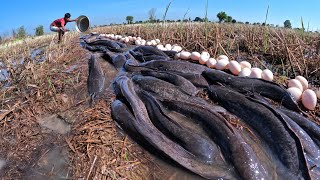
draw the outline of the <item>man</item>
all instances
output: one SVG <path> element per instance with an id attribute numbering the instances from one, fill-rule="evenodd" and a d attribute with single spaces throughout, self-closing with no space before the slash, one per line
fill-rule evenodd
<path id="1" fill-rule="evenodd" d="M 66 13 L 64 17 L 64 18 L 57 19 L 50 24 L 50 30 L 54 32 L 58 32 L 59 34 L 58 44 L 61 41 L 62 37 L 66 31 L 70 31 L 64 26 L 69 22 L 73 22 L 78 20 L 76 19 L 72 20 L 70 19 L 71 15 L 70 13 Z"/>

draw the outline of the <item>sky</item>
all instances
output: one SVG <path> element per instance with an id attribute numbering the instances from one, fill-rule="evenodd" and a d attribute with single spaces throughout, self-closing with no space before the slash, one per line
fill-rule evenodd
<path id="1" fill-rule="evenodd" d="M 49 24 L 56 19 L 63 17 L 66 12 L 71 13 L 71 19 L 75 18 L 81 15 L 86 15 L 90 20 L 91 25 L 103 25 L 113 23 L 120 23 L 125 22 L 126 16 L 130 15 L 134 17 L 134 21 L 148 20 L 148 11 L 154 7 L 156 10 L 156 18 L 161 20 L 167 6 L 171 0 L 118 0 L 114 1 L 108 0 L 53 0 L 49 1 L 39 0 L 11 0 L 9 1 L 2 1 L 0 8 L 0 36 L 6 36 L 11 35 L 12 30 L 24 26 L 29 34 L 34 34 L 36 26 L 44 25 L 45 32 L 49 32 Z M 218 12 L 223 11 L 238 21 L 247 22 L 264 22 L 268 6 L 269 8 L 267 23 L 277 25 L 283 26 L 283 22 L 289 18 L 293 27 L 301 27 L 301 16 L 303 20 L 305 28 L 309 26 L 309 30 L 315 31 L 320 29 L 320 0 L 309 0 L 307 1 L 297 0 L 213 0 L 208 0 L 208 19 L 211 21 L 218 21 L 216 16 Z M 167 19 L 174 19 L 172 20 L 182 19 L 185 13 L 187 18 L 205 17 L 206 7 L 207 0 L 173 0 L 173 1 L 167 13 Z M 74 29 L 76 23 L 68 23 L 67 28 Z"/>

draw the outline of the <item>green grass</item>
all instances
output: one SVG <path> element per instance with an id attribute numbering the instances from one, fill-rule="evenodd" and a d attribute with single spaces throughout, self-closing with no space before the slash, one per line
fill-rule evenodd
<path id="1" fill-rule="evenodd" d="M 173 0 L 169 2 L 169 3 L 166 7 L 165 14 L 164 12 L 163 19 L 163 23 L 165 24 L 167 13 L 169 9 L 171 4 L 173 1 Z"/>

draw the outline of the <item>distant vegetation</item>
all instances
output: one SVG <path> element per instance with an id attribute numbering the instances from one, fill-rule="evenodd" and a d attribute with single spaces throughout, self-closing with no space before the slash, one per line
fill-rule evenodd
<path id="1" fill-rule="evenodd" d="M 286 20 L 285 22 L 284 20 L 284 27 L 286 28 L 290 28 L 291 29 L 292 28 L 290 20 Z"/>
<path id="2" fill-rule="evenodd" d="M 39 36 L 44 35 L 44 29 L 42 25 L 38 26 L 35 30 L 35 36 Z"/>
<path id="3" fill-rule="evenodd" d="M 26 31 L 24 27 L 25 26 L 22 26 L 17 29 L 17 34 L 16 35 L 18 39 L 22 39 L 26 37 L 27 35 Z"/>
<path id="4" fill-rule="evenodd" d="M 128 24 L 132 24 L 133 20 L 133 16 L 128 16 L 127 15 L 126 20 L 128 23 Z"/>
<path id="5" fill-rule="evenodd" d="M 134 24 L 153 23 L 173 22 L 214 22 L 205 17 L 203 18 L 197 16 L 192 21 L 190 17 L 187 19 L 184 17 L 183 19 L 179 19 L 175 20 L 165 19 L 166 14 L 170 5 L 170 3 L 167 7 L 166 11 L 162 20 L 158 19 L 157 20 L 155 14 L 157 9 L 153 8 L 148 11 L 148 20 L 144 21 L 141 21 L 143 20 L 133 22 L 134 17 L 130 15 L 126 17 L 127 24 Z M 247 21 L 245 22 L 238 21 L 231 16 L 226 13 L 227 12 L 222 11 L 218 13 L 217 12 L 216 18 L 217 16 L 218 20 L 216 23 L 234 23 L 252 25 L 263 26 L 276 27 L 280 27 L 279 25 L 269 24 L 265 22 L 255 22 L 251 23 Z M 290 20 L 286 20 L 283 27 L 291 29 L 292 28 Z M 301 30 L 301 28 L 293 28 L 296 30 Z M 117 25 L 119 24 L 115 24 L 111 23 L 110 25 Z M 105 25 L 101 25 L 100 27 L 107 26 Z"/>
<path id="6" fill-rule="evenodd" d="M 149 17 L 149 22 L 152 22 L 150 23 L 155 22 L 156 18 L 155 13 L 156 13 L 156 9 L 155 8 L 151 8 L 153 9 L 150 9 L 148 13 Z"/>

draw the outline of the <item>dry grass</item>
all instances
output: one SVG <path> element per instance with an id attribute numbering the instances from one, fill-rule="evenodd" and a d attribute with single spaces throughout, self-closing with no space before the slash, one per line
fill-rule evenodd
<path id="1" fill-rule="evenodd" d="M 300 31 L 288 29 L 259 26 L 235 24 L 226 24 L 208 23 L 205 29 L 205 23 L 176 23 L 165 26 L 149 24 L 143 25 L 131 25 L 111 26 L 101 27 L 94 30 L 100 33 L 112 33 L 116 34 L 140 36 L 148 40 L 159 38 L 163 43 L 178 44 L 182 46 L 184 50 L 193 51 L 208 51 L 214 58 L 221 54 L 226 54 L 232 59 L 239 59 L 248 60 L 256 66 L 262 68 L 269 68 L 279 76 L 285 76 L 293 78 L 297 75 L 302 75 L 315 85 L 320 86 L 320 36 L 316 33 L 306 33 L 302 34 Z"/>
<path id="2" fill-rule="evenodd" d="M 3 89 L 4 83 L 0 88 L 0 147 L 0 158 L 5 158 L 8 162 L 4 170 L 0 175 L 1 179 L 22 179 L 37 164 L 39 159 L 54 145 L 64 147 L 69 150 L 71 179 L 142 179 L 168 179 L 173 175 L 162 166 L 160 167 L 151 156 L 118 130 L 110 115 L 110 104 L 114 98 L 111 92 L 106 92 L 105 97 L 93 107 L 88 107 L 86 86 L 87 74 L 87 62 L 88 52 L 79 46 L 79 35 L 75 33 L 67 33 L 63 44 L 55 44 L 57 36 L 45 36 L 39 39 L 30 39 L 5 49 L 0 49 L 0 57 L 10 72 L 9 87 Z M 198 51 L 207 50 L 211 55 L 226 54 L 233 59 L 247 59 L 257 66 L 270 68 L 277 72 L 279 82 L 285 82 L 288 76 L 295 74 L 307 75 L 314 85 L 319 85 L 320 72 L 319 59 L 319 37 L 315 34 L 308 34 L 302 35 L 292 30 L 267 28 L 267 43 L 263 35 L 265 27 L 256 26 L 208 24 L 208 32 L 205 31 L 202 24 L 178 24 L 165 27 L 150 24 L 141 26 L 123 26 L 105 27 L 92 29 L 97 32 L 140 36 L 145 39 L 152 39 L 159 38 L 163 43 L 179 44 L 185 49 L 191 51 Z M 42 117 L 49 114 L 57 114 L 73 126 L 70 134 L 66 135 L 61 135 L 54 133 L 43 133 L 38 121 Z M 43 47 L 44 62 L 39 63 L 33 63 L 30 54 L 33 48 Z M 13 65 L 21 56 L 25 60 L 23 64 Z M 310 114 L 314 117 L 319 116 L 319 105 L 316 112 Z M 66 71 L 76 65 L 74 70 Z"/>
<path id="3" fill-rule="evenodd" d="M 0 172 L 0 179 L 22 179 L 30 177 L 35 168 L 41 165 L 40 160 L 54 147 L 66 148 L 69 152 L 70 168 L 68 177 L 74 179 L 82 178 L 89 179 L 121 179 L 130 177 L 136 179 L 140 177 L 156 177 L 159 170 L 149 170 L 157 168 L 151 161 L 149 154 L 134 143 L 124 134 L 120 133 L 110 115 L 110 104 L 113 99 L 113 94 L 107 91 L 104 100 L 99 101 L 95 106 L 90 108 L 87 99 L 87 93 L 86 82 L 88 73 L 87 66 L 88 52 L 79 46 L 79 35 L 69 33 L 65 38 L 65 43 L 58 45 L 53 42 L 57 39 L 50 38 L 41 40 L 41 44 L 37 41 L 17 45 L 7 51 L 1 51 L 1 58 L 5 59 L 6 64 L 11 75 L 8 87 L 1 87 L 0 92 L 1 103 L 0 108 L 0 160 L 6 160 L 6 166 Z M 38 122 L 42 118 L 55 113 L 72 126 L 71 132 L 65 135 L 44 131 Z M 26 46 L 34 48 L 45 46 L 43 54 L 45 58 L 43 62 L 34 64 L 31 60 L 30 53 Z M 16 59 L 22 56 L 25 60 L 23 64 L 13 65 L 11 60 L 5 58 Z M 40 176 L 44 178 L 49 178 L 53 176 L 48 171 L 48 175 Z M 75 65 L 75 69 L 68 71 Z"/>

